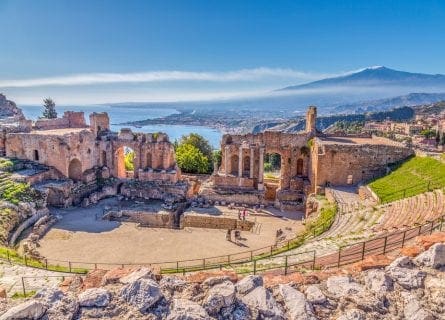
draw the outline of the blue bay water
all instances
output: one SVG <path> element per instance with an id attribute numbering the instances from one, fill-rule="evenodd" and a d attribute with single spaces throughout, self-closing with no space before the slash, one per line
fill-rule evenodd
<path id="1" fill-rule="evenodd" d="M 182 135 L 186 135 L 190 133 L 198 133 L 207 139 L 215 149 L 220 147 L 220 140 L 222 135 L 220 131 L 212 128 L 200 126 L 174 125 L 150 125 L 139 128 L 133 127 L 126 125 L 119 125 L 119 123 L 164 117 L 178 112 L 174 109 L 166 108 L 148 108 L 141 106 L 111 106 L 101 105 L 99 106 L 57 106 L 58 115 L 62 116 L 64 111 L 83 111 L 87 122 L 89 122 L 89 114 L 93 112 L 107 112 L 110 118 L 110 126 L 112 131 L 120 131 L 121 128 L 130 128 L 135 132 L 162 132 L 167 133 L 171 141 L 179 139 Z M 41 116 L 43 107 L 39 106 L 20 106 L 26 118 L 34 120 Z"/>

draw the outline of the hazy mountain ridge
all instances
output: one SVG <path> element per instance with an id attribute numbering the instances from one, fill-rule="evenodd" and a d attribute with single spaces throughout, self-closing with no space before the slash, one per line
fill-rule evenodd
<path id="1" fill-rule="evenodd" d="M 278 91 L 291 90 L 310 89 L 327 87 L 346 86 L 378 86 L 382 85 L 401 86 L 445 86 L 445 75 L 439 74 L 433 74 L 414 73 L 396 70 L 381 66 L 379 67 L 372 67 L 366 68 L 358 72 L 352 73 L 342 76 L 324 79 L 300 85 L 290 86 L 284 88 L 278 89 Z"/>

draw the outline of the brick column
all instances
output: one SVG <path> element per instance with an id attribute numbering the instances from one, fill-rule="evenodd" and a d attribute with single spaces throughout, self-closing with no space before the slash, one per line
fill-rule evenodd
<path id="1" fill-rule="evenodd" d="M 227 146 L 225 147 L 224 164 L 225 176 L 227 177 L 229 173 L 228 170 L 228 163 L 229 151 L 228 153 L 229 147 Z"/>
<path id="2" fill-rule="evenodd" d="M 243 149 L 241 145 L 239 148 L 239 164 L 238 177 L 242 178 L 243 168 Z"/>
<path id="3" fill-rule="evenodd" d="M 264 147 L 260 147 L 259 150 L 259 169 L 258 186 L 258 190 L 264 190 L 263 180 L 264 168 Z"/>
<path id="4" fill-rule="evenodd" d="M 254 148 L 252 147 L 250 147 L 250 169 L 249 171 L 250 175 L 250 179 L 253 179 L 254 167 Z"/>

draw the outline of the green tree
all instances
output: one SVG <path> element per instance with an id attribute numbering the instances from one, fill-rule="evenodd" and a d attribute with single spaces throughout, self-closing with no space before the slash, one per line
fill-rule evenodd
<path id="1" fill-rule="evenodd" d="M 197 148 L 191 144 L 187 143 L 183 144 L 179 144 L 176 150 L 176 159 L 179 166 L 183 172 L 190 173 L 197 173 L 199 174 L 208 173 L 209 167 L 209 159 Z"/>
<path id="2" fill-rule="evenodd" d="M 51 98 L 47 98 L 43 100 L 43 104 L 44 110 L 42 116 L 43 118 L 52 119 L 57 118 L 57 113 L 55 107 L 55 103 Z"/>
<path id="3" fill-rule="evenodd" d="M 189 135 L 183 135 L 179 141 L 175 141 L 174 146 L 178 157 L 178 149 L 182 146 L 186 145 L 190 145 L 197 149 L 207 160 L 207 169 L 203 171 L 201 170 L 196 170 L 188 171 L 181 168 L 184 172 L 197 173 L 200 171 L 199 173 L 211 173 L 213 169 L 213 149 L 210 144 L 208 140 L 207 140 L 202 136 L 198 134 L 194 133 L 190 133 Z"/>
<path id="4" fill-rule="evenodd" d="M 430 129 L 426 129 L 424 130 L 423 130 L 419 133 L 422 135 L 427 139 L 431 139 L 431 138 L 435 137 L 436 133 L 435 130 Z"/>
<path id="5" fill-rule="evenodd" d="M 126 151 L 124 157 L 125 170 L 128 171 L 134 171 L 134 151 L 130 150 Z"/>

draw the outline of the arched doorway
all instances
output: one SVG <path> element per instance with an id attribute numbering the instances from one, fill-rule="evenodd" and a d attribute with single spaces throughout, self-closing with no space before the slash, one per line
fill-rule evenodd
<path id="1" fill-rule="evenodd" d="M 130 179 L 134 177 L 134 169 L 135 171 L 134 165 L 135 151 L 131 148 L 126 146 L 122 146 L 116 151 L 117 175 L 118 178 L 125 179 L 130 178 Z"/>
<path id="2" fill-rule="evenodd" d="M 297 174 L 298 176 L 302 176 L 303 174 L 303 158 L 302 160 L 301 158 L 297 160 Z"/>
<path id="3" fill-rule="evenodd" d="M 68 171 L 68 177 L 73 180 L 77 182 L 82 180 L 82 165 L 80 161 L 76 158 L 74 160 L 73 158 L 69 164 Z"/>
<path id="4" fill-rule="evenodd" d="M 281 186 L 281 155 L 277 153 L 272 152 L 264 154 L 264 176 L 263 178 L 265 190 L 265 199 L 273 202 L 276 198 L 276 192 Z"/>
<path id="5" fill-rule="evenodd" d="M 239 175 L 238 174 L 239 166 L 239 159 L 238 155 L 232 155 L 231 158 L 230 165 L 231 163 L 230 172 L 231 174 L 235 176 Z"/>

